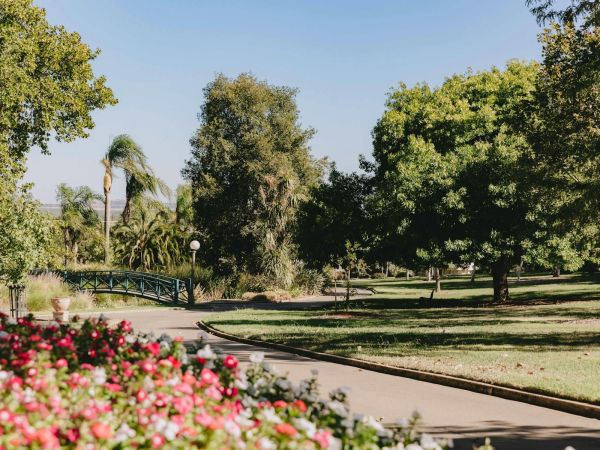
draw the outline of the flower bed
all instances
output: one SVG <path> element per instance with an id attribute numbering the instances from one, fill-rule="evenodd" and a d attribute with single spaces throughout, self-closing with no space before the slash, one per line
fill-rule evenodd
<path id="1" fill-rule="evenodd" d="M 236 359 L 231 356 L 219 357 L 206 345 L 190 357 L 180 340 L 136 333 L 125 320 L 112 328 L 102 319 L 59 325 L 42 326 L 29 317 L 15 322 L 0 314 L 0 449 L 24 447 L 50 449 L 66 448 L 87 449 L 112 448 L 166 448 L 181 449 L 198 448 L 297 449 L 350 448 L 446 449 L 448 444 L 414 433 L 414 420 L 403 424 L 394 430 L 385 429 L 371 417 L 353 417 L 349 415 L 345 391 L 332 392 L 327 400 L 319 399 L 314 378 L 295 386 L 265 363 L 259 355 L 252 355 L 253 364 L 245 371 L 241 370 Z"/>

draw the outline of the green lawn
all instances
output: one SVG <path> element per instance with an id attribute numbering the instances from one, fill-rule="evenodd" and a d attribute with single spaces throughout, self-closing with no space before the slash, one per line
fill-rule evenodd
<path id="1" fill-rule="evenodd" d="M 467 279 L 456 278 L 444 282 L 446 292 L 440 294 L 434 302 L 436 307 L 419 307 L 416 299 L 429 293 L 431 284 L 421 280 L 403 281 L 388 279 L 356 282 L 363 286 L 373 287 L 379 292 L 371 298 L 357 302 L 350 311 L 293 311 L 243 310 L 212 314 L 208 321 L 217 328 L 238 335 L 271 341 L 398 366 L 448 374 L 553 394 L 600 404 L 600 278 L 574 275 L 555 280 L 549 277 L 528 277 L 517 287 L 511 284 L 511 294 L 517 304 L 502 306 L 480 306 L 492 295 L 488 279 L 478 280 L 474 286 Z"/>

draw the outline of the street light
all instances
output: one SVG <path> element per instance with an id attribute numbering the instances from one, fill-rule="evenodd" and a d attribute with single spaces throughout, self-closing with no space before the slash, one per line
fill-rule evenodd
<path id="1" fill-rule="evenodd" d="M 195 260 L 197 250 L 200 248 L 200 243 L 196 240 L 192 240 L 189 245 L 190 249 L 192 265 L 191 278 L 191 283 L 189 296 L 190 300 L 190 304 L 194 305 L 195 301 L 194 295 L 195 281 Z"/>

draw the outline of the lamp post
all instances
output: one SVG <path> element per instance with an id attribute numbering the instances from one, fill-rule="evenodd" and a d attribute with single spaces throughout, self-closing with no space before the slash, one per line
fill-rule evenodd
<path id="1" fill-rule="evenodd" d="M 196 240 L 192 240 L 189 245 L 190 246 L 191 260 L 192 265 L 191 278 L 189 300 L 190 305 L 193 305 L 195 302 L 194 294 L 195 282 L 195 270 L 196 252 L 200 247 L 200 243 Z"/>

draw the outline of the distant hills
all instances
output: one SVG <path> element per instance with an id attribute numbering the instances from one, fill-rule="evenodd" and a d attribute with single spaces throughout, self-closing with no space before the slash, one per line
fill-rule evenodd
<path id="1" fill-rule="evenodd" d="M 111 214 L 113 218 L 122 213 L 125 204 L 125 200 L 113 200 L 111 203 Z M 56 217 L 60 216 L 60 205 L 48 203 L 49 204 L 42 204 L 41 211 L 47 212 Z M 104 202 L 93 202 L 94 209 L 102 219 L 104 212 Z M 171 209 L 175 209 L 175 204 L 170 203 L 166 205 Z"/>

